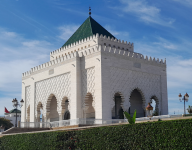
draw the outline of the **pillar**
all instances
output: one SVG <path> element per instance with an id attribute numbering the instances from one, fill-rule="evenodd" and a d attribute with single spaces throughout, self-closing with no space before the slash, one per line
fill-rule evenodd
<path id="1" fill-rule="evenodd" d="M 81 69 L 80 58 L 78 54 L 78 52 L 74 53 L 74 59 L 73 57 L 74 61 L 72 62 L 71 69 L 71 95 L 69 104 L 70 106 L 69 110 L 70 112 L 70 119 L 74 119 L 81 118 L 81 88 L 82 88 L 81 85 Z"/>

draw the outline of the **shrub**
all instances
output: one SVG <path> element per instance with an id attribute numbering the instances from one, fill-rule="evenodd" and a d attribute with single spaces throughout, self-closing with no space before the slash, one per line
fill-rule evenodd
<path id="1" fill-rule="evenodd" d="M 13 125 L 10 121 L 10 120 L 4 118 L 0 118 L 0 126 L 5 127 L 5 131 L 6 130 L 12 127 Z"/>
<path id="2" fill-rule="evenodd" d="M 127 119 L 130 125 L 131 124 L 135 124 L 136 116 L 136 109 L 133 115 L 133 119 L 129 114 L 129 113 L 125 111 L 124 114 Z"/>
<path id="3" fill-rule="evenodd" d="M 52 150 L 63 150 L 72 149 L 76 150 L 89 149 L 107 149 L 111 150 L 112 149 L 116 150 L 143 149 L 191 149 L 192 145 L 192 132 L 190 132 L 192 125 L 192 119 L 180 119 L 182 120 L 160 121 L 152 122 L 140 123 L 133 125 L 130 124 L 126 125 L 111 126 L 101 127 L 92 128 L 84 130 L 66 131 L 58 131 L 38 133 L 24 134 L 11 135 L 0 138 L 0 150 L 32 150 L 37 149 Z"/>

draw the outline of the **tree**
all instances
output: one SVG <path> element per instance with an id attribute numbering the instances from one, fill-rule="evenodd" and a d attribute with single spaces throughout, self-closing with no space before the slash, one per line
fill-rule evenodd
<path id="1" fill-rule="evenodd" d="M 13 125 L 10 121 L 10 120 L 4 118 L 0 118 L 0 126 L 5 127 L 5 131 L 6 130 L 12 127 Z"/>
<path id="2" fill-rule="evenodd" d="M 187 109 L 190 114 L 192 113 L 192 106 L 189 105 L 188 109 Z"/>

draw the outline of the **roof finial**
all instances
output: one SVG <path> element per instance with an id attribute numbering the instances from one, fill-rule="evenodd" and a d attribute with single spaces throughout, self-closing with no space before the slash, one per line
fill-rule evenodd
<path id="1" fill-rule="evenodd" d="M 89 7 L 89 16 L 91 16 L 91 7 Z"/>

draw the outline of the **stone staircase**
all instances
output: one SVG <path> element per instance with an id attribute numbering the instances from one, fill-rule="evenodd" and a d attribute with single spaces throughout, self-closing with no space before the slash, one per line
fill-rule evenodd
<path id="1" fill-rule="evenodd" d="M 46 130 L 50 130 L 50 128 L 21 128 L 13 127 L 1 133 L 3 134 L 7 134 L 18 133 L 29 132 L 33 132 Z"/>

